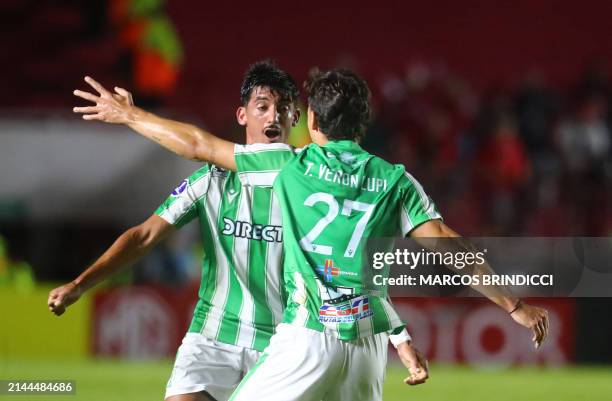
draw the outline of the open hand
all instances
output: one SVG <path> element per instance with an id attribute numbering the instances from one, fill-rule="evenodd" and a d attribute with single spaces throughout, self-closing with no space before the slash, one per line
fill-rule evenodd
<path id="1" fill-rule="evenodd" d="M 548 335 L 549 327 L 549 322 L 547 310 L 524 303 L 522 303 L 516 311 L 511 314 L 512 318 L 521 325 L 532 330 L 533 334 L 532 340 L 535 344 L 535 349 L 539 348 Z"/>
<path id="2" fill-rule="evenodd" d="M 82 118 L 86 120 L 98 120 L 109 123 L 124 124 L 129 123 L 134 105 L 131 93 L 122 88 L 114 87 L 115 93 L 112 93 L 107 90 L 99 83 L 87 75 L 84 79 L 94 90 L 98 92 L 98 95 L 76 89 L 73 94 L 78 97 L 95 103 L 96 106 L 74 107 L 73 112 L 83 114 Z"/>

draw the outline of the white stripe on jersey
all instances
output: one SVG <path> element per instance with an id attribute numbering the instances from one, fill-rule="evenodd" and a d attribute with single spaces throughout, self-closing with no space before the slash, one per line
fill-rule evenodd
<path id="1" fill-rule="evenodd" d="M 280 171 L 281 170 L 269 170 L 267 171 L 258 171 L 240 172 L 239 177 L 242 183 L 246 185 L 257 186 L 272 186 L 274 182 Z"/>
<path id="2" fill-rule="evenodd" d="M 281 297 L 281 290 L 283 283 L 282 268 L 275 269 L 271 268 L 266 270 L 266 300 L 271 309 L 275 326 L 282 320 L 283 304 Z M 269 219 L 269 225 L 282 226 L 282 218 L 281 209 L 276 196 L 272 191 L 271 196 Z M 281 243 L 272 242 L 267 246 L 265 266 L 268 266 L 268 262 L 272 260 L 276 260 L 280 261 L 278 265 L 282 267 L 283 248 Z"/>
<path id="3" fill-rule="evenodd" d="M 241 308 L 239 314 L 240 324 L 238 328 L 237 340 L 236 344 L 252 344 L 254 340 L 255 330 L 253 323 L 255 308 L 252 294 L 248 289 L 249 271 L 251 264 L 249 261 L 249 249 L 250 239 L 236 236 L 234 239 L 234 264 L 236 267 L 235 271 L 242 293 L 242 299 Z M 250 193 L 243 188 L 241 192 L 236 220 L 246 222 L 252 223 L 251 207 L 252 201 Z"/>
<path id="4" fill-rule="evenodd" d="M 285 150 L 292 151 L 293 149 L 291 146 L 283 143 L 276 143 L 266 144 L 258 143 L 256 144 L 242 145 L 236 144 L 234 150 L 234 154 L 247 153 L 254 153 L 272 151 Z"/>
<path id="5" fill-rule="evenodd" d="M 383 309 L 384 309 L 391 328 L 393 328 L 404 325 L 401 319 L 391 304 L 387 299 L 381 298 L 380 299 L 382 306 L 383 304 Z"/>
<path id="6" fill-rule="evenodd" d="M 405 208 L 403 204 L 401 207 L 401 214 L 400 212 L 401 220 L 401 228 L 402 236 L 406 236 L 414 227 L 414 226 L 411 221 Z"/>
<path id="7" fill-rule="evenodd" d="M 359 333 L 371 333 L 375 330 L 374 329 L 373 319 L 371 315 L 370 317 L 363 319 L 358 319 L 357 322 L 357 326 Z M 372 305 L 370 303 L 370 310 L 372 309 Z"/>
<path id="8" fill-rule="evenodd" d="M 202 329 L 201 333 L 209 338 L 215 339 L 217 337 L 223 313 L 227 300 L 229 292 L 229 276 L 227 273 L 230 267 L 218 240 L 214 240 L 215 253 L 217 262 L 215 288 L 210 304 L 220 306 L 218 312 L 215 307 L 210 309 L 206 317 L 206 321 Z M 219 217 L 219 213 L 222 201 L 222 194 L 225 193 L 225 186 L 229 180 L 213 180 L 206 201 L 206 213 L 213 238 L 219 238 L 219 233 L 217 228 L 217 224 Z"/>
<path id="9" fill-rule="evenodd" d="M 440 218 L 441 217 L 436 211 L 433 202 L 431 202 L 429 198 L 420 184 L 414 177 L 407 172 L 405 172 L 406 177 L 411 181 L 417 190 L 419 194 L 423 208 L 428 216 L 432 219 Z"/>

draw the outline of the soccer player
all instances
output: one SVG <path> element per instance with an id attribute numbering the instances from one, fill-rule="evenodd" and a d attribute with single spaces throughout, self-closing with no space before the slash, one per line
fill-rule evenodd
<path id="1" fill-rule="evenodd" d="M 51 311 L 59 316 L 86 291 L 121 268 L 132 264 L 149 252 L 153 246 L 192 220 L 199 220 L 202 245 L 204 249 L 201 284 L 192 322 L 177 353 L 173 370 L 166 391 L 166 400 L 178 401 L 195 400 L 226 400 L 268 344 L 276 326 L 281 320 L 284 303 L 281 284 L 282 238 L 280 210 L 270 188 L 243 186 L 235 173 L 206 163 L 182 182 L 146 222 L 124 232 L 108 250 L 75 280 L 50 292 L 48 304 Z M 294 81 L 289 75 L 269 62 L 260 62 L 251 66 L 244 77 L 241 88 L 241 104 L 236 113 L 238 123 L 245 127 L 246 144 L 285 142 L 292 126 L 297 123 L 299 116 L 297 107 L 298 91 Z M 130 105 L 131 96 L 115 96 Z M 118 94 L 128 94 L 123 89 L 116 88 Z M 103 92 L 106 98 L 113 99 L 111 93 Z M 90 85 L 98 87 L 96 82 L 88 78 Z"/>
<path id="2" fill-rule="evenodd" d="M 265 353 L 238 388 L 232 399 L 299 400 L 323 399 L 380 400 L 385 353 L 384 333 L 401 328 L 401 323 L 385 298 L 364 291 L 361 278 L 360 248 L 368 237 L 402 235 L 457 238 L 457 234 L 443 223 L 433 204 L 418 183 L 399 166 L 394 166 L 365 152 L 357 144 L 365 129 L 369 116 L 369 91 L 364 81 L 348 71 L 336 70 L 314 76 L 308 83 L 309 99 L 308 126 L 314 143 L 300 152 L 283 145 L 235 147 L 230 143 L 202 131 L 168 129 L 167 124 L 154 117 L 139 116 L 129 126 L 181 155 L 214 162 L 232 170 L 239 169 L 241 180 L 255 187 L 274 187 L 283 211 L 285 262 L 284 281 L 290 296 L 283 320 Z M 548 327 L 546 310 L 525 304 L 499 290 L 486 296 L 511 314 L 515 321 L 533 330 L 537 347 L 545 339 Z M 416 357 L 415 371 L 427 373 L 423 361 Z M 104 119 L 98 110 L 90 119 Z M 292 392 L 282 391 L 292 387 Z"/>
<path id="3" fill-rule="evenodd" d="M 167 400 L 225 400 L 267 345 L 275 327 L 282 317 L 281 246 L 280 208 L 270 188 L 241 185 L 235 174 L 212 165 L 206 165 L 182 182 L 152 217 L 140 226 L 130 229 L 117 240 L 116 244 L 76 280 L 51 292 L 49 302 L 50 309 L 59 315 L 86 290 L 110 275 L 120 267 L 134 262 L 168 234 L 197 216 L 200 220 L 202 238 L 205 249 L 201 287 L 193 321 L 177 354 L 175 365 L 166 393 Z M 253 64 L 244 78 L 241 89 L 242 106 L 237 109 L 237 120 L 246 130 L 247 143 L 270 143 L 285 142 L 291 126 L 298 122 L 297 90 L 291 77 L 269 62 Z M 77 96 L 96 102 L 96 106 L 75 108 L 75 112 L 84 112 L 87 119 L 99 119 L 107 122 L 135 124 L 142 119 L 153 119 L 170 131 L 201 131 L 194 126 L 160 118 L 134 107 L 130 93 L 117 87 L 113 95 L 88 76 L 86 80 L 101 96 L 75 90 Z M 408 366 L 417 364 L 417 356 L 406 340 L 410 338 L 405 330 L 391 337 L 400 357 Z M 194 141 L 186 140 L 181 145 L 191 149 Z M 417 377 L 411 384 L 421 383 Z"/>

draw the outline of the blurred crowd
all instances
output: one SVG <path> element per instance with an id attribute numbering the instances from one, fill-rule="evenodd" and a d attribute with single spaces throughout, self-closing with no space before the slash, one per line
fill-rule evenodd
<path id="1" fill-rule="evenodd" d="M 522 75 L 522 81 L 479 88 L 449 69 L 425 63 L 413 63 L 402 74 L 392 73 L 365 76 L 374 94 L 374 118 L 363 147 L 373 153 L 402 165 L 423 184 L 451 227 L 468 236 L 517 235 L 530 236 L 608 236 L 612 234 L 612 183 L 611 84 L 606 65 L 593 63 L 568 86 L 549 85 L 544 74 L 536 71 Z M 234 101 L 235 92 L 215 93 L 215 77 L 182 77 L 184 47 L 166 10 L 166 0 L 92 0 L 88 2 L 36 2 L 32 0 L 16 0 L 0 5 L 3 27 L 14 30 L 6 44 L 6 54 L 19 54 L 3 67 L 17 71 L 6 71 L 0 105 L 5 110 L 48 110 L 58 116 L 75 104 L 70 94 L 84 72 L 91 70 L 99 80 L 133 89 L 138 104 L 146 108 L 167 107 L 183 116 L 199 112 L 203 122 L 217 114 L 199 93 L 203 81 L 215 98 L 226 96 Z M 37 278 L 72 277 L 101 252 L 95 244 L 107 244 L 125 227 L 107 226 L 100 222 L 75 224 L 63 221 L 53 228 L 40 228 L 20 218 L 4 199 L 5 218 L 0 214 L 0 255 L 0 284 L 19 281 L 25 289 L 33 276 L 32 269 L 24 261 L 31 262 Z M 197 276 L 201 251 L 192 231 L 161 246 L 132 272 L 134 281 L 185 282 Z M 58 233 L 64 244 L 53 249 L 31 247 L 38 234 Z M 223 133 L 238 132 L 234 138 L 243 138 L 242 129 L 235 124 L 231 109 L 225 110 L 225 101 L 216 101 L 231 122 Z M 292 143 L 303 145 L 307 137 L 304 118 Z M 63 225 L 82 239 L 75 252 Z M 337 63 L 355 67 L 359 64 L 349 56 Z M 47 261 L 46 253 L 74 255 Z M 181 80 L 185 85 L 173 101 L 169 101 Z M 31 261 L 44 259 L 50 266 L 47 270 Z M 207 55 L 190 53 L 188 57 L 207 59 Z M 184 104 L 192 104 L 192 108 L 185 111 Z M 46 257 L 31 257 L 39 253 Z"/>
<path id="2" fill-rule="evenodd" d="M 573 235 L 604 236 L 612 234 L 612 170 L 610 96 L 610 81 L 602 66 L 593 64 L 566 90 L 549 86 L 542 75 L 536 72 L 528 74 L 520 83 L 477 91 L 464 80 L 445 69 L 420 64 L 409 67 L 404 76 L 388 75 L 370 81 L 375 101 L 375 117 L 364 147 L 375 153 L 406 166 L 408 171 L 420 180 L 449 223 L 463 234 L 475 236 L 506 235 L 558 236 Z"/>

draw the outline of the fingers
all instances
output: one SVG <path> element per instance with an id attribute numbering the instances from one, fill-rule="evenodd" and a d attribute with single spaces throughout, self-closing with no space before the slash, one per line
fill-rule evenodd
<path id="1" fill-rule="evenodd" d="M 123 96 L 127 98 L 131 98 L 131 93 L 124 89 L 119 87 L 114 87 L 115 92 L 122 96 Z"/>
<path id="2" fill-rule="evenodd" d="M 420 364 L 423 368 L 425 371 L 427 375 L 427 378 L 429 378 L 429 373 L 428 362 L 422 354 L 418 353 L 417 352 L 417 357 Z"/>
<path id="3" fill-rule="evenodd" d="M 61 304 L 62 305 L 57 305 L 52 311 L 56 316 L 60 316 L 64 313 L 66 309 L 65 305 Z"/>
<path id="4" fill-rule="evenodd" d="M 535 343 L 535 348 L 538 349 L 542 344 L 546 338 L 548 334 L 549 329 L 548 312 L 543 309 L 537 308 L 536 313 L 534 317 L 535 322 L 533 323 L 532 328 L 534 334 L 532 339 Z"/>
<path id="5" fill-rule="evenodd" d="M 408 377 L 404 379 L 404 383 L 411 385 L 416 385 L 420 384 L 425 383 L 428 377 L 428 375 L 424 368 L 420 370 L 414 372 L 416 373 L 412 373 Z"/>
<path id="6" fill-rule="evenodd" d="M 95 89 L 100 95 L 105 96 L 111 96 L 111 93 L 108 91 L 99 83 L 92 78 L 88 76 L 87 75 L 84 79 L 87 83 Z"/>
<path id="7" fill-rule="evenodd" d="M 73 93 L 74 95 L 83 99 L 91 101 L 95 103 L 97 103 L 100 98 L 100 97 L 94 95 L 88 92 L 83 91 L 79 90 L 74 90 Z"/>
<path id="8" fill-rule="evenodd" d="M 539 342 L 536 347 L 537 349 L 544 342 L 548 334 L 548 317 L 546 312 L 544 312 L 537 324 L 542 335 Z"/>
<path id="9" fill-rule="evenodd" d="M 65 312 L 65 306 L 63 302 L 63 298 L 59 295 L 51 293 L 49 297 L 48 302 L 48 306 L 50 311 L 56 315 L 59 316 Z"/>
<path id="10" fill-rule="evenodd" d="M 73 108 L 73 112 L 78 113 L 97 113 L 99 110 L 97 106 L 89 106 L 85 107 L 75 107 Z"/>
<path id="11" fill-rule="evenodd" d="M 85 120 L 103 120 L 104 118 L 104 116 L 100 113 L 96 113 L 98 114 L 85 114 L 81 117 Z"/>
<path id="12" fill-rule="evenodd" d="M 416 385 L 424 383 L 429 377 L 428 371 L 427 364 L 426 360 L 417 352 L 414 359 L 410 363 L 410 376 L 404 379 L 404 383 L 411 385 Z"/>
<path id="13" fill-rule="evenodd" d="M 114 87 L 115 91 L 121 98 L 121 100 L 125 100 L 131 106 L 135 105 L 134 104 L 132 96 L 132 94 L 128 91 L 124 89 L 119 87 Z"/>
<path id="14" fill-rule="evenodd" d="M 538 348 L 540 343 L 542 339 L 543 333 L 539 324 L 540 323 L 535 323 L 532 329 L 534 333 L 532 340 L 535 344 L 535 348 Z"/>

